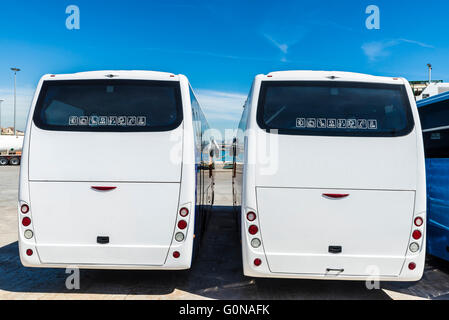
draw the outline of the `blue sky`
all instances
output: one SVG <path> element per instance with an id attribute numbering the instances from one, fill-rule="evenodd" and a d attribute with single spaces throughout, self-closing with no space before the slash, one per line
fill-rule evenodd
<path id="1" fill-rule="evenodd" d="M 0 14 L 0 99 L 5 99 L 2 108 L 3 126 L 12 125 L 12 73 L 9 68 L 16 65 L 23 70 L 18 76 L 18 127 L 23 128 L 34 87 L 41 76 L 47 73 L 66 73 L 104 69 L 138 69 L 164 71 L 187 75 L 196 90 L 211 125 L 219 129 L 233 128 L 237 125 L 245 98 L 255 75 L 272 71 L 298 69 L 350 71 L 390 76 L 404 76 L 410 80 L 423 80 L 427 78 L 426 63 L 431 62 L 434 66 L 434 78 L 449 81 L 449 41 L 445 29 L 449 7 L 448 0 L 368 1 L 353 0 L 337 1 L 220 1 L 210 0 L 206 1 L 78 0 L 16 0 L 1 2 Z M 381 20 L 380 30 L 369 30 L 365 27 L 366 7 L 373 4 L 380 8 Z M 80 7 L 81 30 L 68 30 L 64 24 L 68 15 L 64 12 L 69 4 Z"/>

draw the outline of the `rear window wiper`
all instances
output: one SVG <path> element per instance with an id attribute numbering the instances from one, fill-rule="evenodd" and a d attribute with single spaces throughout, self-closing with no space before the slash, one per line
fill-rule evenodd
<path id="1" fill-rule="evenodd" d="M 264 122 L 267 124 L 271 123 L 274 119 L 278 117 L 278 116 L 288 107 L 284 106 L 280 109 L 272 116 L 267 120 Z"/>

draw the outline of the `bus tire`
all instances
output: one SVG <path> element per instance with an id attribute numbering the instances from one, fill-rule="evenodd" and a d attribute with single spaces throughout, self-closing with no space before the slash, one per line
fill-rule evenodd
<path id="1" fill-rule="evenodd" d="M 0 166 L 5 166 L 9 164 L 9 162 L 7 158 L 1 157 L 0 160 Z"/>
<path id="2" fill-rule="evenodd" d="M 19 158 L 15 157 L 13 158 L 11 158 L 9 162 L 9 164 L 13 166 L 17 166 L 20 165 L 20 161 Z"/>

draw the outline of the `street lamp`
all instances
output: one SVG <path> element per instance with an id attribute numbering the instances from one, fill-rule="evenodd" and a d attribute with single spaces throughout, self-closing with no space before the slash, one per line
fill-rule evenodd
<path id="1" fill-rule="evenodd" d="M 11 68 L 11 69 L 14 73 L 14 135 L 17 136 L 16 125 L 16 82 L 17 72 L 21 71 L 21 69 L 17 68 Z"/>
<path id="2" fill-rule="evenodd" d="M 0 135 L 2 135 L 2 131 L 1 118 L 1 106 L 4 101 L 3 99 L 0 99 Z"/>

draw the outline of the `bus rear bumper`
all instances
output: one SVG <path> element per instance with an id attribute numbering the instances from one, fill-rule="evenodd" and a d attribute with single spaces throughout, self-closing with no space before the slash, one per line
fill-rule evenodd
<path id="1" fill-rule="evenodd" d="M 71 263 L 54 261 L 50 263 L 44 262 L 41 261 L 38 248 L 29 246 L 21 245 L 19 241 L 19 254 L 22 265 L 27 268 L 36 268 L 75 269 L 109 270 L 184 270 L 188 270 L 191 268 L 192 262 L 191 256 L 186 253 L 176 260 L 171 252 L 179 249 L 170 249 L 169 253 L 165 262 L 163 265 L 156 265 L 136 264 L 110 263 Z M 32 249 L 32 254 L 28 256 L 27 251 Z"/>
<path id="2" fill-rule="evenodd" d="M 378 276 L 380 277 L 372 276 L 360 276 L 340 275 L 310 274 L 292 274 L 272 273 L 270 272 L 266 273 L 250 271 L 244 271 L 244 275 L 248 277 L 254 278 L 291 279 L 313 280 L 332 281 L 360 281 L 372 283 L 375 282 L 416 282 L 422 280 L 422 274 L 420 275 L 410 277 L 400 276 Z"/>
<path id="3" fill-rule="evenodd" d="M 28 257 L 24 259 L 21 255 L 20 259 L 22 264 L 26 268 L 32 268 L 55 269 L 75 269 L 98 270 L 139 270 L 170 271 L 177 271 L 188 270 L 192 267 L 190 263 L 186 264 L 180 263 L 177 265 L 151 266 L 141 265 L 138 266 L 134 265 L 95 265 L 83 264 L 79 265 L 59 264 L 50 264 L 34 263 L 30 263 Z"/>
<path id="4" fill-rule="evenodd" d="M 425 250 L 417 255 L 404 257 L 401 261 L 404 263 L 399 266 L 399 270 L 396 274 L 388 275 L 382 274 L 375 265 L 367 265 L 364 274 L 352 274 L 346 271 L 328 271 L 317 268 L 316 273 L 311 272 L 307 273 L 292 273 L 272 272 L 269 263 L 264 254 L 257 254 L 254 252 L 249 252 L 247 257 L 243 256 L 244 274 L 245 276 L 257 278 L 272 278 L 295 279 L 324 280 L 335 280 L 381 282 L 415 282 L 421 280 L 423 276 L 425 267 Z M 256 259 L 260 259 L 262 265 L 256 266 L 254 263 Z"/>

